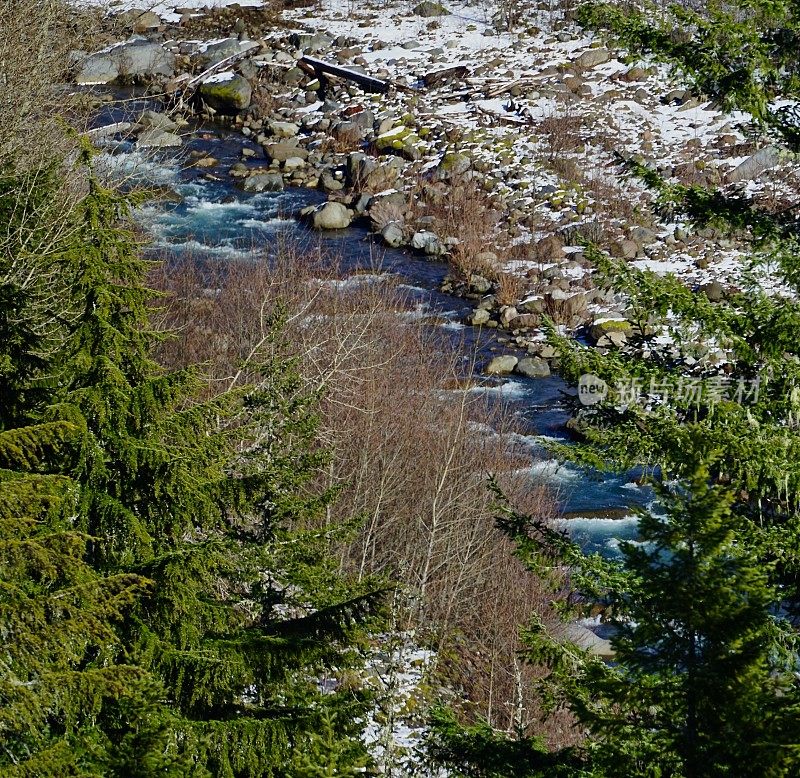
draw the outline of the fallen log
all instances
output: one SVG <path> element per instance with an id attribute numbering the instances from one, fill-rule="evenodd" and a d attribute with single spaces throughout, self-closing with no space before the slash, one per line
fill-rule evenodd
<path id="1" fill-rule="evenodd" d="M 392 83 L 366 75 L 350 68 L 334 65 L 312 57 L 304 56 L 298 63 L 302 69 L 307 71 L 310 67 L 317 77 L 330 75 L 350 81 L 362 88 L 365 92 L 383 94 L 389 91 Z"/>

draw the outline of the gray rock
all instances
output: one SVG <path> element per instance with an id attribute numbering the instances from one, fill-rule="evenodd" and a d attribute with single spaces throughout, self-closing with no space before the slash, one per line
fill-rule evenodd
<path id="1" fill-rule="evenodd" d="M 412 247 L 418 250 L 422 250 L 425 254 L 433 256 L 439 256 L 445 252 L 445 248 L 435 233 L 423 230 L 415 233 L 412 238 L 411 243 Z"/>
<path id="2" fill-rule="evenodd" d="M 316 209 L 313 215 L 312 222 L 314 229 L 323 230 L 332 230 L 345 229 L 351 224 L 352 218 L 352 212 L 347 209 L 342 203 L 334 202 L 328 202 Z"/>
<path id="3" fill-rule="evenodd" d="M 182 145 L 182 140 L 178 135 L 156 128 L 151 128 L 140 133 L 137 139 L 137 146 L 143 148 L 156 148 L 177 147 Z"/>
<path id="4" fill-rule="evenodd" d="M 113 18 L 121 24 L 132 29 L 136 33 L 143 33 L 158 29 L 163 24 L 159 15 L 149 10 L 132 9 L 117 15 Z"/>
<path id="5" fill-rule="evenodd" d="M 476 274 L 472 274 L 469 279 L 469 285 L 471 290 L 479 294 L 485 294 L 492 290 L 492 285 L 490 281 L 482 275 Z"/>
<path id="6" fill-rule="evenodd" d="M 584 69 L 590 69 L 607 62 L 612 58 L 608 50 L 604 48 L 594 48 L 584 51 L 577 59 L 575 64 Z"/>
<path id="7" fill-rule="evenodd" d="M 306 160 L 298 156 L 292 156 L 283 162 L 283 170 L 287 172 L 294 172 L 305 168 L 306 164 Z"/>
<path id="8" fill-rule="evenodd" d="M 248 48 L 255 48 L 253 42 L 249 41 L 241 41 L 236 37 L 232 37 L 209 45 L 195 57 L 200 67 L 207 68 L 239 53 Z"/>
<path id="9" fill-rule="evenodd" d="M 481 326 L 487 324 L 490 320 L 491 316 L 489 311 L 482 308 L 478 308 L 472 312 L 468 320 L 473 326 Z"/>
<path id="10" fill-rule="evenodd" d="M 335 178 L 330 172 L 326 170 L 321 174 L 319 181 L 320 184 L 323 189 L 328 192 L 340 191 L 344 188 L 344 184 Z"/>
<path id="11" fill-rule="evenodd" d="M 519 313 L 514 306 L 505 306 L 502 310 L 500 316 L 500 322 L 501 326 L 508 328 L 519 315 Z"/>
<path id="12" fill-rule="evenodd" d="M 536 256 L 538 260 L 550 262 L 559 262 L 565 257 L 564 246 L 563 242 L 557 236 L 553 235 L 544 238 L 539 241 L 536 246 Z"/>
<path id="13" fill-rule="evenodd" d="M 392 247 L 400 247 L 403 243 L 403 231 L 400 225 L 396 222 L 391 222 L 383 227 L 381 234 L 385 242 Z"/>
<path id="14" fill-rule="evenodd" d="M 506 375 L 513 372 L 519 361 L 517 357 L 513 355 L 502 355 L 493 358 L 485 368 L 485 373 L 491 375 Z"/>
<path id="15" fill-rule="evenodd" d="M 275 121 L 271 121 L 268 126 L 272 135 L 279 138 L 288 138 L 296 136 L 299 131 L 299 126 L 291 122 Z"/>
<path id="16" fill-rule="evenodd" d="M 105 84 L 124 79 L 147 79 L 157 76 L 170 76 L 174 75 L 175 59 L 173 54 L 167 51 L 158 44 L 141 39 L 133 39 L 127 42 L 115 45 L 99 52 L 90 55 L 80 63 L 76 77 L 76 83 L 80 85 Z"/>
<path id="17" fill-rule="evenodd" d="M 245 179 L 243 187 L 245 191 L 250 192 L 275 191 L 282 191 L 284 187 L 283 177 L 278 173 L 256 173 Z"/>
<path id="18" fill-rule="evenodd" d="M 650 245 L 658 240 L 658 234 L 653 230 L 645 227 L 637 226 L 630 229 L 630 238 L 640 247 L 644 247 Z"/>
<path id="19" fill-rule="evenodd" d="M 425 18 L 442 16 L 450 14 L 450 11 L 441 4 L 430 0 L 424 0 L 413 8 L 413 13 L 417 15 Z"/>
<path id="20" fill-rule="evenodd" d="M 732 171 L 728 175 L 726 180 L 730 183 L 751 180 L 755 178 L 765 171 L 774 167 L 779 163 L 779 153 L 777 148 L 769 146 L 760 150 L 741 163 Z"/>
<path id="21" fill-rule="evenodd" d="M 314 52 L 330 48 L 335 40 L 332 37 L 322 32 L 316 33 L 293 33 L 290 37 L 291 44 L 297 48 L 305 52 Z"/>
<path id="22" fill-rule="evenodd" d="M 526 357 L 519 360 L 514 369 L 514 372 L 530 378 L 539 378 L 548 377 L 551 373 L 549 365 L 546 360 L 539 357 Z"/>
<path id="23" fill-rule="evenodd" d="M 139 118 L 138 124 L 143 128 L 152 129 L 158 129 L 167 132 L 173 132 L 178 128 L 178 124 L 165 114 L 151 110 L 145 110 Z"/>
<path id="24" fill-rule="evenodd" d="M 718 281 L 714 280 L 699 287 L 699 291 L 704 294 L 710 302 L 721 302 L 725 297 L 725 287 Z"/>
<path id="25" fill-rule="evenodd" d="M 301 147 L 291 143 L 284 142 L 268 143 L 264 147 L 264 151 L 268 158 L 273 161 L 284 162 L 293 157 L 304 159 L 308 159 L 308 151 Z"/>
<path id="26" fill-rule="evenodd" d="M 210 107 L 223 114 L 235 114 L 249 107 L 252 97 L 252 88 L 249 82 L 241 76 L 234 74 L 230 74 L 216 77 L 212 76 L 209 80 L 200 85 L 199 92 L 202 98 Z"/>

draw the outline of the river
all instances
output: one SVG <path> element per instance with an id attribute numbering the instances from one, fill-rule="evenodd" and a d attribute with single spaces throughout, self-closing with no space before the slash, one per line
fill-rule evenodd
<path id="1" fill-rule="evenodd" d="M 444 263 L 375 244 L 364 228 L 325 233 L 312 232 L 292 217 L 301 207 L 326 200 L 324 193 L 305 189 L 288 189 L 280 193 L 244 193 L 225 172 L 241 159 L 242 148 L 249 146 L 258 152 L 258 147 L 242 136 L 211 127 L 193 132 L 182 148 L 142 154 L 124 139 L 108 139 L 101 160 L 115 172 L 139 183 L 165 187 L 181 196 L 178 202 L 156 201 L 141 208 L 136 217 L 152 239 L 151 250 L 158 257 L 192 256 L 201 261 L 206 258 L 234 262 L 249 261 L 274 247 L 279 233 L 289 233 L 293 241 L 321 242 L 337 256 L 343 258 L 347 270 L 373 269 L 378 255 L 382 272 L 396 273 L 409 290 L 420 310 L 430 313 L 449 336 L 453 348 L 462 350 L 465 361 L 475 352 L 486 358 L 497 353 L 496 331 L 461 324 L 472 307 L 462 299 L 439 292 L 439 286 L 448 269 Z M 537 380 L 516 376 L 507 380 L 490 382 L 481 390 L 494 393 L 521 421 L 531 449 L 531 471 L 554 487 L 565 517 L 564 525 L 585 550 L 615 556 L 620 539 L 636 539 L 637 521 L 629 509 L 649 502 L 651 493 L 637 484 L 632 474 L 620 477 L 591 472 L 554 461 L 542 444 L 548 439 L 568 440 L 569 396 L 576 393 L 557 376 Z M 189 167 L 186 160 L 192 151 L 204 151 L 220 161 L 211 171 Z M 99 114 L 98 127 L 124 118 L 119 109 L 108 108 Z M 126 111 L 145 106 L 126 104 Z"/>

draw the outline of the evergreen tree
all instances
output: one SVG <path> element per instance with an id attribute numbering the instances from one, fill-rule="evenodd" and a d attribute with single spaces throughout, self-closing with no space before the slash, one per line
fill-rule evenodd
<path id="1" fill-rule="evenodd" d="M 175 775 L 256 776 L 291 775 L 293 755 L 311 744 L 325 764 L 361 766 L 367 758 L 359 736 L 366 700 L 358 688 L 321 686 L 320 678 L 334 676 L 359 659 L 357 643 L 382 594 L 372 580 L 353 585 L 339 574 L 331 552 L 347 527 L 327 526 L 320 519 L 334 495 L 315 491 L 312 481 L 325 456 L 315 450 L 314 396 L 305 395 L 295 365 L 281 356 L 278 335 L 242 369 L 249 380 L 201 403 L 203 380 L 197 369 L 172 374 L 159 368 L 150 355 L 162 336 L 151 329 L 148 305 L 153 296 L 143 283 L 148 267 L 124 223 L 131 199 L 105 189 L 91 172 L 91 150 L 83 148 L 80 167 L 88 175 L 88 192 L 67 216 L 71 226 L 47 252 L 60 291 L 58 325 L 46 330 L 47 344 L 19 312 L 36 310 L 23 288 L 14 290 L 0 317 L 11 346 L 1 362 L 9 397 L 2 442 L 25 466 L 3 472 L 2 564 L 4 576 L 1 628 L 6 641 L 0 710 L 9 775 Z M 7 196 L 22 198 L 31 193 L 16 188 Z M 66 614 L 54 602 L 72 602 Z"/>
<path id="2" fill-rule="evenodd" d="M 565 705 L 587 737 L 577 753 L 570 749 L 558 755 L 564 774 L 602 776 L 790 776 L 800 770 L 800 692 L 794 673 L 797 645 L 792 627 L 778 616 L 782 593 L 772 585 L 770 572 L 745 540 L 748 523 L 731 514 L 732 495 L 711 484 L 704 445 L 695 439 L 693 449 L 685 449 L 689 478 L 679 486 L 655 485 L 666 515 L 642 514 L 639 542 L 622 544 L 622 562 L 610 562 L 595 555 L 587 557 L 561 532 L 507 510 L 500 523 L 517 542 L 519 556 L 534 573 L 551 578 L 564 592 L 561 570 L 569 569 L 568 595 L 560 594 L 560 610 L 566 621 L 601 609 L 615 632 L 611 641 L 615 654 L 611 665 L 534 622 L 524 633 L 527 658 L 549 670 L 542 684 L 542 698 L 549 709 Z M 445 762 L 461 764 L 467 759 L 466 775 L 494 775 L 488 768 L 503 753 L 515 755 L 506 775 L 545 775 L 525 765 L 541 763 L 541 744 L 487 742 L 484 733 L 483 748 L 475 749 L 475 736 L 466 740 L 473 748 L 445 751 Z M 452 729 L 439 729 L 456 744 Z"/>
<path id="3" fill-rule="evenodd" d="M 360 760 L 365 755 L 357 740 L 364 699 L 350 690 L 321 694 L 317 678 L 327 669 L 342 669 L 357 657 L 348 646 L 380 598 L 371 580 L 354 587 L 339 575 L 330 553 L 341 529 L 321 527 L 319 517 L 334 495 L 315 493 L 310 483 L 324 456 L 311 450 L 316 424 L 312 411 L 314 398 L 302 393 L 300 379 L 292 362 L 281 357 L 275 339 L 247 367 L 253 382 L 201 403 L 192 399 L 202 386 L 195 370 L 166 374 L 149 356 L 159 336 L 150 330 L 144 277 L 148 265 L 138 257 L 131 235 L 119 227 L 127 202 L 90 177 L 90 192 L 82 202 L 75 246 L 69 255 L 76 303 L 82 304 L 64 349 L 63 376 L 47 418 L 67 420 L 81 431 L 79 455 L 70 474 L 81 487 L 81 528 L 95 539 L 89 559 L 104 574 L 135 573 L 154 582 L 146 597 L 138 599 L 124 625 L 123 641 L 138 663 L 164 684 L 174 747 L 192 757 L 198 775 L 282 775 L 294 749 L 307 740 L 328 711 L 336 734 Z"/>

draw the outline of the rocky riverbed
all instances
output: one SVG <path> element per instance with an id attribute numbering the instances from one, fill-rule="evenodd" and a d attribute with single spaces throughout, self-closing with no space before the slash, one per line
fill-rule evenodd
<path id="1" fill-rule="evenodd" d="M 677 182 L 722 184 L 776 199 L 791 191 L 793 171 L 767 146 L 759 149 L 750 137 L 748 116 L 727 114 L 669 78 L 664 68 L 610 49 L 574 24 L 570 12 L 545 3 L 526 6 L 511 20 L 502 8 L 461 2 L 377 5 L 336 2 L 279 7 L 251 1 L 202 7 L 194 0 L 179 5 L 170 1 L 134 9 L 129 1 L 108 7 L 107 45 L 94 52 L 73 53 L 75 83 L 101 89 L 118 84 L 142 83 L 159 106 L 95 133 L 130 137 L 141 150 L 182 146 L 196 118 L 213 121 L 245 137 L 240 160 L 222 170 L 214 157 L 194 151 L 185 160 L 211 178 L 230 177 L 246 192 L 279 191 L 287 187 L 310 187 L 324 192 L 328 201 L 296 214 L 318 230 L 339 230 L 354 224 L 366 225 L 385 244 L 451 262 L 443 289 L 472 301 L 468 324 L 498 329 L 498 340 L 515 351 L 490 361 L 487 372 L 545 376 L 558 364 L 540 329 L 542 313 L 601 350 L 626 348 L 631 329 L 623 296 L 595 282 L 595 272 L 582 247 L 587 240 L 636 267 L 674 273 L 713 302 L 741 281 L 744 247 L 709 230 L 697 231 L 656 216 L 651 195 L 621 162 L 633 158 Z M 387 91 L 372 94 L 346 78 L 327 77 L 307 66 L 305 56 L 381 80 Z M 713 350 L 700 348 L 691 359 L 718 360 Z M 763 287 L 780 292 L 763 273 Z"/>

